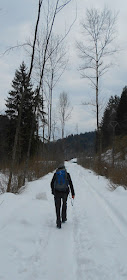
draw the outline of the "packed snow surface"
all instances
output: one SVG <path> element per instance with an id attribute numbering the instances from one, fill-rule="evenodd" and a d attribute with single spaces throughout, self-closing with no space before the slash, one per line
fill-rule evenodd
<path id="1" fill-rule="evenodd" d="M 50 184 L 53 174 L 52 172 L 39 180 L 29 183 L 24 191 L 18 195 L 7 193 L 0 196 L 0 280 L 127 280 L 127 192 L 120 185 L 113 193 L 109 189 L 109 182 L 103 177 L 98 176 L 89 170 L 85 170 L 74 161 L 66 163 L 66 167 L 71 176 L 74 186 L 76 194 L 73 207 L 71 204 L 71 199 L 68 198 L 68 218 L 67 222 L 63 224 L 61 229 L 57 229 L 53 196 L 51 195 Z"/>

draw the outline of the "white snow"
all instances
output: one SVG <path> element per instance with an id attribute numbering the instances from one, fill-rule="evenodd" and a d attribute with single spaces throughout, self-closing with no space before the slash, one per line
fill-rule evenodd
<path id="1" fill-rule="evenodd" d="M 71 176 L 74 186 L 76 195 L 73 208 L 68 197 L 68 219 L 61 229 L 56 228 L 56 223 L 54 200 L 50 188 L 50 184 L 53 174 L 52 172 L 41 179 L 27 184 L 25 191 L 18 195 L 7 193 L 0 195 L 0 280 L 127 280 L 127 265 L 126 261 L 127 255 L 127 192 L 120 185 L 113 193 L 109 189 L 109 181 L 103 177 L 95 175 L 92 171 L 83 168 L 77 165 L 75 161 L 66 162 L 67 169 Z"/>

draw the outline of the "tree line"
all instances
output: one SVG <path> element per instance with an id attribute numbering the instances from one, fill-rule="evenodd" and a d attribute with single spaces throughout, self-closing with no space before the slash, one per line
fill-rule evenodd
<path id="1" fill-rule="evenodd" d="M 103 117 L 101 122 L 100 129 L 102 140 L 102 145 L 103 149 L 112 146 L 115 139 L 115 137 L 121 139 L 126 136 L 127 136 L 127 87 L 126 85 L 123 89 L 120 97 L 116 95 L 110 97 L 106 107 L 104 111 Z"/>
<path id="2" fill-rule="evenodd" d="M 95 151 L 95 156 L 89 157 L 84 154 L 78 159 L 78 163 L 82 165 L 83 167 L 94 170 L 98 174 L 102 176 L 106 176 L 110 180 L 109 185 L 112 190 L 116 189 L 117 186 L 122 185 L 126 190 L 127 188 L 126 156 L 127 152 L 127 86 L 125 86 L 122 91 L 120 96 L 115 95 L 110 97 L 106 107 L 104 111 L 102 119 L 99 128 L 99 148 L 98 152 L 96 148 L 97 142 L 97 134 L 95 138 L 96 139 L 95 144 L 95 149 L 97 153 Z"/>

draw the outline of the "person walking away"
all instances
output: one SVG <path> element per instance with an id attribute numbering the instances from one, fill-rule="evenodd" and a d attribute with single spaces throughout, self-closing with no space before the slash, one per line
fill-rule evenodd
<path id="1" fill-rule="evenodd" d="M 51 191 L 54 196 L 54 199 L 56 211 L 56 224 L 58 228 L 61 228 L 61 217 L 62 219 L 62 223 L 66 222 L 67 220 L 67 201 L 68 195 L 71 189 L 71 193 L 73 200 L 75 196 L 75 193 L 73 185 L 70 174 L 67 171 L 64 165 L 62 163 L 55 172 L 51 181 Z M 61 207 L 61 201 L 62 203 L 62 210 Z"/>

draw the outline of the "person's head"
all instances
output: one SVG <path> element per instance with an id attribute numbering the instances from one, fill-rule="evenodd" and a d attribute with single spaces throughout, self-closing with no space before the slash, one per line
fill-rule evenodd
<path id="1" fill-rule="evenodd" d="M 64 163 L 60 163 L 62 164 L 59 164 L 58 169 L 65 169 Z"/>

